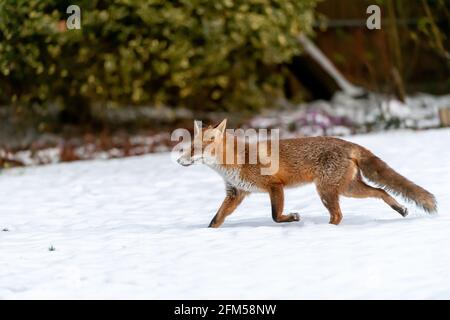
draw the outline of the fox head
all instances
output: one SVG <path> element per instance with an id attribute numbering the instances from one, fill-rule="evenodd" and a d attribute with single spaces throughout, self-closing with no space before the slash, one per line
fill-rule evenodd
<path id="1" fill-rule="evenodd" d="M 202 128 L 197 121 L 194 121 L 194 137 L 189 148 L 178 158 L 177 162 L 184 166 L 189 166 L 195 163 L 203 163 L 214 162 L 218 156 L 223 144 L 227 120 L 225 119 L 215 127 L 209 126 L 205 128 Z"/>

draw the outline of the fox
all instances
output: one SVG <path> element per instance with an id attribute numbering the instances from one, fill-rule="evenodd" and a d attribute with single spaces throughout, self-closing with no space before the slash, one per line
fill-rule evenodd
<path id="1" fill-rule="evenodd" d="M 191 144 L 176 161 L 183 166 L 189 166 L 198 163 L 204 163 L 221 175 L 225 183 L 225 198 L 209 225 L 210 228 L 218 228 L 223 224 L 227 216 L 231 215 L 248 195 L 255 192 L 269 193 L 272 218 L 275 223 L 282 223 L 299 221 L 301 216 L 297 213 L 284 214 L 284 189 L 313 183 L 323 204 L 330 214 L 329 224 L 339 225 L 343 218 L 339 202 L 341 196 L 355 198 L 375 198 L 380 199 L 405 218 L 408 214 L 408 209 L 402 205 L 391 195 L 400 196 L 429 214 L 437 212 L 437 201 L 433 194 L 409 180 L 394 170 L 386 163 L 363 146 L 335 137 L 304 137 L 279 140 L 278 169 L 271 174 L 261 174 L 261 167 L 268 164 L 258 157 L 255 164 L 236 160 L 239 154 L 236 149 L 238 137 L 226 132 L 227 118 L 217 125 L 202 128 L 194 121 L 194 137 Z M 248 156 L 250 144 L 259 142 L 245 141 L 244 157 Z M 220 152 L 203 152 L 212 146 L 216 150 L 223 150 Z M 195 153 L 195 144 L 200 145 L 200 152 Z M 224 161 L 228 154 L 232 154 L 231 161 Z M 371 186 L 365 183 L 363 177 L 375 185 Z"/>

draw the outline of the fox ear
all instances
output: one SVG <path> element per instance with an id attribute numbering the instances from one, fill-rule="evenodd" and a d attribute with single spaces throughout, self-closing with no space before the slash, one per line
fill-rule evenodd
<path id="1" fill-rule="evenodd" d="M 194 120 L 194 135 L 196 135 L 200 133 L 201 129 L 201 121 Z"/>
<path id="2" fill-rule="evenodd" d="M 216 126 L 216 129 L 219 130 L 220 135 L 223 135 L 225 131 L 227 122 L 227 119 L 224 119 L 220 124 Z"/>

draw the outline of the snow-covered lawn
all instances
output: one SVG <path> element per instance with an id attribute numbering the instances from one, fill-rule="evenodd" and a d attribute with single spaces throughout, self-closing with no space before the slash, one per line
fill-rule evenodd
<path id="1" fill-rule="evenodd" d="M 286 196 L 286 212 L 299 212 L 303 220 L 297 223 L 276 224 L 271 221 L 269 200 L 266 194 L 252 194 L 219 230 L 206 228 L 225 195 L 221 177 L 205 166 L 182 167 L 172 162 L 168 153 L 116 160 L 81 162 L 3 171 L 0 175 L 0 299 L 41 298 L 174 298 L 178 299 L 251 298 L 287 299 L 318 298 L 450 298 L 450 129 L 419 132 L 400 131 L 347 138 L 369 148 L 401 173 L 435 194 L 439 204 L 439 215 L 429 216 L 410 206 L 410 216 L 403 218 L 379 200 L 342 199 L 343 223 L 338 226 L 328 225 L 328 214 L 311 186 L 288 190 Z"/>

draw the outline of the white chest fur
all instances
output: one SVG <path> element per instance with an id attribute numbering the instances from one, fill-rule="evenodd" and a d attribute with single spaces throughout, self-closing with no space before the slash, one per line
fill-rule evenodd
<path id="1" fill-rule="evenodd" d="M 251 192 L 261 192 L 261 190 L 252 183 L 241 178 L 240 171 L 238 168 L 228 168 L 224 166 L 218 165 L 211 165 L 210 167 L 220 174 L 227 183 L 240 190 Z"/>

